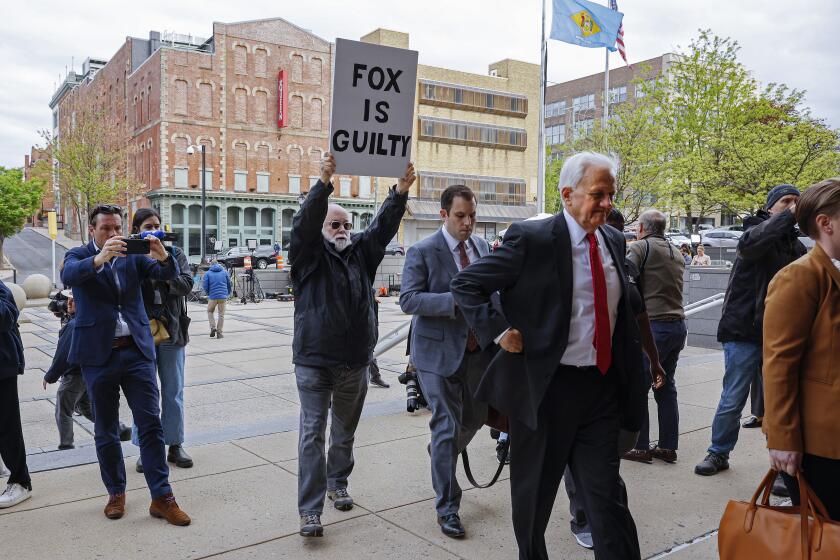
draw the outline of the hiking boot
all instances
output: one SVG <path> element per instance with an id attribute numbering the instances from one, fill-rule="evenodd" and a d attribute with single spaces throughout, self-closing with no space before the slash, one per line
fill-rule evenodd
<path id="1" fill-rule="evenodd" d="M 191 519 L 184 511 L 180 509 L 172 493 L 168 493 L 158 498 L 152 500 L 149 510 L 151 517 L 166 519 L 171 524 L 178 526 L 186 526 L 191 523 Z"/>
<path id="2" fill-rule="evenodd" d="M 300 535 L 306 537 L 323 537 L 323 527 L 320 520 L 320 515 L 316 514 L 308 514 L 300 516 Z"/>
<path id="3" fill-rule="evenodd" d="M 330 500 L 334 502 L 334 506 L 337 510 L 344 511 L 348 511 L 353 508 L 354 502 L 352 498 L 347 491 L 346 488 L 340 488 L 328 491 L 327 495 Z"/>
<path id="4" fill-rule="evenodd" d="M 695 466 L 695 474 L 706 476 L 711 476 L 729 468 L 728 457 L 724 455 L 716 453 L 709 453 L 704 460 Z"/>
<path id="5" fill-rule="evenodd" d="M 104 509 L 105 516 L 109 519 L 115 520 L 123 517 L 125 509 L 125 494 L 123 493 L 109 495 L 109 499 Z"/>

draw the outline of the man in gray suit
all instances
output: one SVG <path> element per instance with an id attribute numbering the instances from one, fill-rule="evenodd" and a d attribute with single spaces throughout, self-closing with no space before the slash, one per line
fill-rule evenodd
<path id="1" fill-rule="evenodd" d="M 436 509 L 442 532 L 449 537 L 458 538 L 466 535 L 458 514 L 462 492 L 456 477 L 457 457 L 484 423 L 487 413 L 486 404 L 477 402 L 472 396 L 488 362 L 482 356 L 480 344 L 453 300 L 449 285 L 456 273 L 487 254 L 490 248 L 485 240 L 472 234 L 475 225 L 477 200 L 472 190 L 463 185 L 452 185 L 444 190 L 441 196 L 441 216 L 444 226 L 436 233 L 408 248 L 402 278 L 400 305 L 403 311 L 414 316 L 410 343 L 412 358 L 421 388 L 432 410 L 430 425 L 432 439 L 429 449 L 431 457 L 433 486 L 436 493 Z"/>

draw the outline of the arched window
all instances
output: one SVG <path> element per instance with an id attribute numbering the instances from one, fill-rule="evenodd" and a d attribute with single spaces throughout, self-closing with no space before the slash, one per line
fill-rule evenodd
<path id="1" fill-rule="evenodd" d="M 303 98 L 299 95 L 293 95 L 290 100 L 289 105 L 289 110 L 291 118 L 291 126 L 294 128 L 302 128 L 303 124 Z"/>
<path id="2" fill-rule="evenodd" d="M 310 81 L 315 84 L 320 85 L 322 82 L 322 75 L 323 63 L 321 59 L 317 57 L 313 57 L 310 62 Z"/>
<path id="3" fill-rule="evenodd" d="M 183 115 L 187 115 L 187 100 L 188 96 L 187 89 L 188 85 L 186 80 L 179 80 L 181 79 L 175 81 L 175 97 L 174 110 L 176 114 Z"/>
<path id="4" fill-rule="evenodd" d="M 234 70 L 236 74 L 244 75 L 247 74 L 247 47 L 244 45 L 236 45 L 234 48 Z"/>
<path id="5" fill-rule="evenodd" d="M 261 48 L 257 48 L 254 52 L 254 56 L 255 74 L 258 77 L 267 77 L 267 53 L 266 49 Z"/>
<path id="6" fill-rule="evenodd" d="M 300 83 L 303 82 L 303 57 L 300 55 L 292 55 L 291 76 L 291 81 Z"/>
<path id="7" fill-rule="evenodd" d="M 311 129 L 320 131 L 322 127 L 322 100 L 317 98 L 312 100 L 311 105 Z"/>
<path id="8" fill-rule="evenodd" d="M 236 88 L 234 93 L 235 111 L 235 120 L 239 122 L 247 122 L 247 91 L 243 88 Z"/>
<path id="9" fill-rule="evenodd" d="M 212 106 L 212 87 L 210 83 L 203 82 L 198 85 L 198 113 L 200 117 L 211 118 L 213 117 Z"/>
<path id="10" fill-rule="evenodd" d="M 268 103 L 267 92 L 260 90 L 255 93 L 255 122 L 259 124 L 266 124 Z"/>

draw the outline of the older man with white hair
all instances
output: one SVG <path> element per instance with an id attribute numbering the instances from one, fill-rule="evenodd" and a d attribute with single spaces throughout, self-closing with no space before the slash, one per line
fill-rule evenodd
<path id="1" fill-rule="evenodd" d="M 567 464 L 577 483 L 591 523 L 596 560 L 641 558 L 634 520 L 620 493 L 618 448 L 619 430 L 639 430 L 648 382 L 642 374 L 640 337 L 627 294 L 627 279 L 624 271 L 625 239 L 618 231 L 605 226 L 616 190 L 615 163 L 607 156 L 585 151 L 568 158 L 561 171 L 559 187 L 564 209 L 553 218 L 512 224 L 500 248 L 457 273 L 450 286 L 455 300 L 483 347 L 497 338 L 502 349 L 488 366 L 475 397 L 509 416 L 512 447 L 511 482 L 513 522 L 521 560 L 548 559 L 544 535 L 562 475 Z M 500 291 L 503 315 L 488 309 L 491 295 Z"/>
<path id="2" fill-rule="evenodd" d="M 377 336 L 372 284 L 387 245 L 396 234 L 406 206 L 408 191 L 415 179 L 413 164 L 409 163 L 405 175 L 391 191 L 373 222 L 361 233 L 352 233 L 353 224 L 347 211 L 337 204 L 329 204 L 329 197 L 333 190 L 331 179 L 335 171 L 335 159 L 328 152 L 321 161 L 321 178 L 312 188 L 293 220 L 290 249 L 291 275 L 295 297 L 293 360 L 300 401 L 298 507 L 301 520 L 300 535 L 310 537 L 323 535 L 321 519 L 326 493 L 339 511 L 346 511 L 354 506 L 347 489 L 349 476 L 353 468 L 353 441 L 367 391 L 368 370 Z M 331 409 L 332 421 L 328 458 L 325 452 L 325 433 L 328 413 Z"/>

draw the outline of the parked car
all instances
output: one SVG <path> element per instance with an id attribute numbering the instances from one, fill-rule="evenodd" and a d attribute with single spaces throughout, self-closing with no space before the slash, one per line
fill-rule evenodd
<path id="1" fill-rule="evenodd" d="M 265 269 L 271 264 L 276 263 L 277 254 L 273 247 L 269 245 L 262 245 L 253 251 L 244 246 L 232 247 L 217 255 L 216 260 L 228 269 L 244 267 L 244 258 L 251 255 L 251 263 L 254 268 L 261 269 Z"/>
<path id="2" fill-rule="evenodd" d="M 400 244 L 392 243 L 387 246 L 385 250 L 385 255 L 398 255 L 405 256 L 405 247 Z"/>
<path id="3" fill-rule="evenodd" d="M 716 229 L 723 230 L 735 231 L 739 231 L 743 232 L 745 227 L 741 224 L 734 224 L 736 225 L 732 225 L 722 226 Z"/>
<path id="4" fill-rule="evenodd" d="M 742 231 L 729 230 L 725 229 L 715 229 L 713 230 L 705 230 L 700 233 L 700 241 L 704 246 L 711 247 L 733 248 L 737 247 L 739 239 L 743 235 Z"/>
<path id="5" fill-rule="evenodd" d="M 690 237 L 684 234 L 669 234 L 665 236 L 671 244 L 680 249 L 684 244 L 690 246 L 692 245 L 692 241 Z M 699 243 L 699 236 L 698 241 Z"/>

